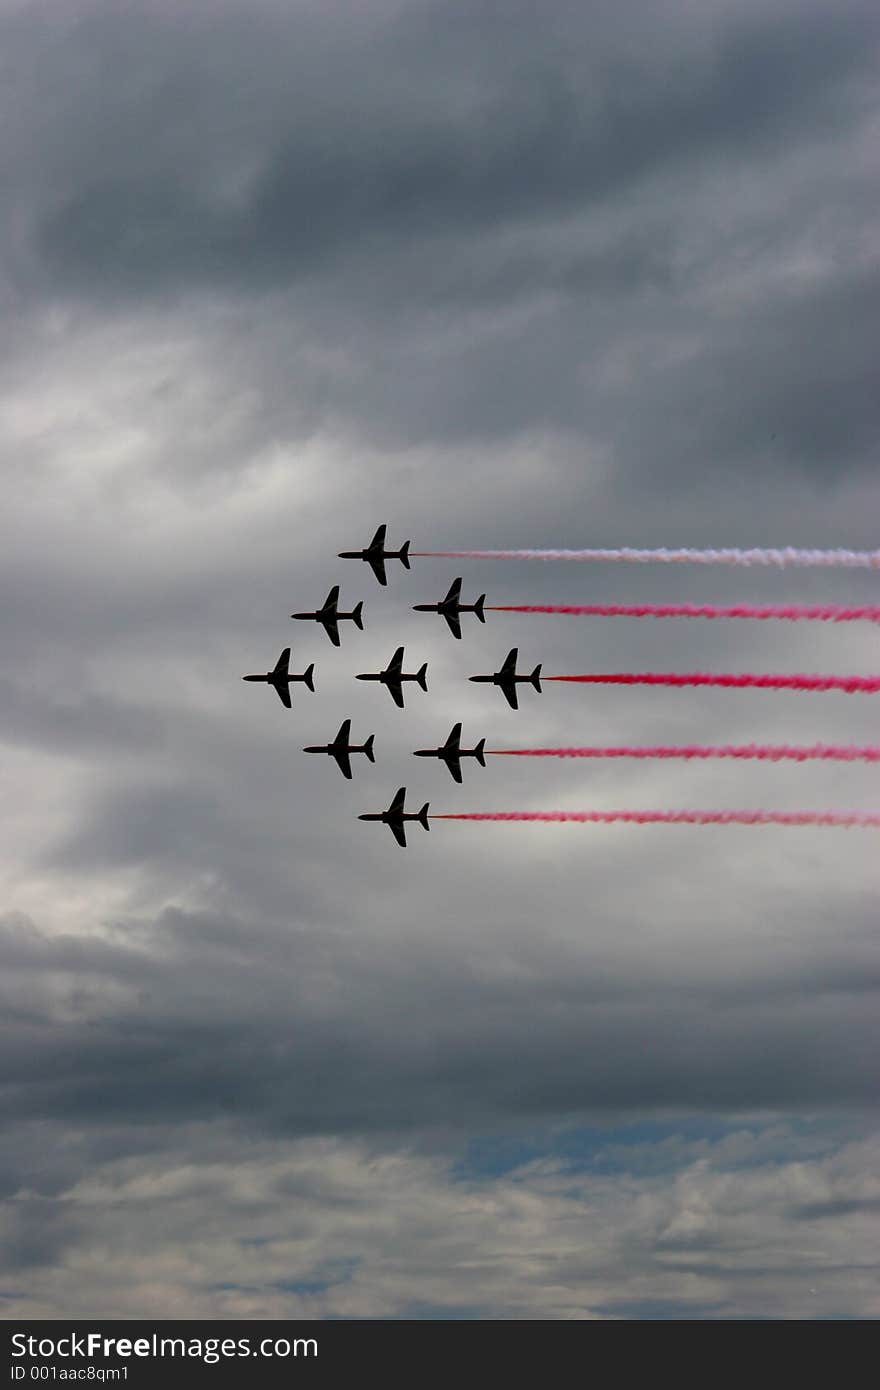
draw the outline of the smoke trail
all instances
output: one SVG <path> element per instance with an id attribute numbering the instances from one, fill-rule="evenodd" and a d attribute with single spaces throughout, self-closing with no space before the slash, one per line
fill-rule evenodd
<path id="1" fill-rule="evenodd" d="M 430 552 L 410 552 L 414 556 L 434 558 L 519 559 L 619 562 L 632 563 L 672 563 L 727 564 L 745 566 L 864 568 L 880 568 L 880 550 L 862 551 L 839 549 L 807 549 L 786 547 L 773 549 L 709 549 L 679 548 L 640 549 L 636 548 L 590 549 L 453 550 Z"/>
<path id="2" fill-rule="evenodd" d="M 845 606 L 841 605 L 758 605 L 742 604 L 729 606 L 684 604 L 594 604 L 572 605 L 535 604 L 531 605 L 487 605 L 488 611 L 593 616 L 670 617 L 686 617 L 756 619 L 813 620 L 817 621 L 840 622 L 864 620 L 880 623 L 880 605 Z"/>
<path id="3" fill-rule="evenodd" d="M 470 821 L 505 821 L 607 823 L 624 822 L 640 824 L 659 823 L 703 825 L 764 825 L 880 828 L 880 813 L 788 812 L 749 810 L 709 811 L 697 810 L 663 811 L 614 810 L 606 811 L 490 812 L 457 813 L 434 815 L 431 819 Z"/>
<path id="4" fill-rule="evenodd" d="M 739 688 L 790 689 L 801 691 L 819 691 L 842 690 L 847 692 L 877 693 L 880 689 L 880 677 L 806 675 L 802 674 L 784 675 L 683 673 L 653 673 L 606 673 L 544 676 L 544 680 L 562 682 L 627 685 L 708 686 Z"/>
<path id="5" fill-rule="evenodd" d="M 496 749 L 486 749 L 485 753 L 500 756 L 577 758 L 703 759 L 753 759 L 773 761 L 791 760 L 800 762 L 819 760 L 880 762 L 880 746 L 825 745 L 821 744 L 804 746 L 747 744 L 710 746 L 694 745 L 672 746 L 627 746 Z"/>

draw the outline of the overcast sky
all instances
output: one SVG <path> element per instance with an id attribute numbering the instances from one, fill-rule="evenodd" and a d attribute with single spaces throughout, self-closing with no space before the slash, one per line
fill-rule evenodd
<path id="1" fill-rule="evenodd" d="M 876 574 L 415 560 L 380 589 L 367 567 L 335 558 L 384 523 L 413 549 L 530 546 L 877 546 L 880 340 L 878 12 L 867 0 L 228 0 L 0 1 L 0 460 L 2 1095 L 0 1299 L 8 1317 L 876 1318 L 880 1175 L 876 831 L 435 823 L 400 852 L 385 827 L 358 822 L 402 785 L 433 810 L 664 808 L 878 809 L 871 765 L 490 760 L 456 787 L 441 764 L 411 758 L 462 720 L 467 745 L 876 740 L 876 696 L 550 686 L 514 711 L 467 675 L 495 670 L 511 645 L 549 670 L 877 671 L 877 632 L 868 626 L 488 615 L 454 643 L 441 620 L 411 607 L 440 597 L 455 574 L 490 602 L 878 602 Z M 376 766 L 356 757 L 353 782 L 301 747 L 331 739 L 343 717 L 376 738 Z M 317 606 L 335 582 L 346 607 L 364 599 L 366 632 L 344 625 L 341 650 L 288 614 Z M 402 642 L 410 671 L 427 660 L 429 695 L 409 686 L 405 711 L 353 675 L 382 666 Z M 295 671 L 316 663 L 316 694 L 293 686 L 294 709 L 239 676 L 267 669 L 290 643 Z"/>

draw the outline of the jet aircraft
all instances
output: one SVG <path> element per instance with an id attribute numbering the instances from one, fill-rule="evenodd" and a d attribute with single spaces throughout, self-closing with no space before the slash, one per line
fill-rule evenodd
<path id="1" fill-rule="evenodd" d="M 538 664 L 530 675 L 516 673 L 518 649 L 514 648 L 509 653 L 500 671 L 490 675 L 481 675 L 471 676 L 469 680 L 476 683 L 489 683 L 498 686 L 502 691 L 512 709 L 518 709 L 517 684 L 526 682 L 532 684 L 538 693 L 541 693 L 541 663 Z"/>
<path id="2" fill-rule="evenodd" d="M 430 804 L 426 802 L 418 813 L 406 813 L 404 809 L 406 787 L 401 787 L 395 795 L 388 809 L 380 813 L 367 813 L 359 815 L 359 820 L 380 822 L 388 825 L 400 845 L 406 848 L 405 822 L 414 821 L 421 823 L 425 830 L 429 830 L 428 809 Z"/>
<path id="3" fill-rule="evenodd" d="M 249 682 L 264 682 L 273 685 L 284 706 L 291 709 L 291 696 L 289 686 L 295 682 L 303 682 L 313 693 L 315 688 L 313 682 L 314 664 L 310 664 L 303 674 L 290 674 L 289 665 L 291 649 L 288 647 L 283 650 L 273 670 L 263 674 L 246 675 L 242 679 Z"/>
<path id="4" fill-rule="evenodd" d="M 445 598 L 435 604 L 424 604 L 414 605 L 414 611 L 427 612 L 436 612 L 444 617 L 454 637 L 460 639 L 461 635 L 460 614 L 468 612 L 474 612 L 481 622 L 485 623 L 484 610 L 485 594 L 480 595 L 476 602 L 471 605 L 462 604 L 460 600 L 462 578 L 455 578 Z"/>
<path id="5" fill-rule="evenodd" d="M 387 585 L 385 561 L 391 559 L 399 559 L 406 569 L 410 569 L 409 552 L 410 541 L 406 541 L 399 551 L 390 551 L 385 549 L 386 525 L 382 523 L 377 530 L 369 546 L 363 550 L 343 552 L 339 552 L 339 558 L 353 558 L 363 560 L 370 564 L 380 584 Z"/>
<path id="6" fill-rule="evenodd" d="M 416 681 L 425 692 L 427 692 L 426 674 L 427 663 L 423 664 L 417 673 L 403 673 L 402 667 L 404 648 L 398 647 L 388 666 L 382 672 L 356 675 L 358 680 L 379 682 L 386 685 L 395 702 L 401 708 L 405 707 L 401 682 Z"/>
<path id="7" fill-rule="evenodd" d="M 339 647 L 340 643 L 338 624 L 339 620 L 353 620 L 359 630 L 363 631 L 362 609 L 364 604 L 360 601 L 352 612 L 344 613 L 338 611 L 340 588 L 337 584 L 330 591 L 323 607 L 319 610 L 311 613 L 305 612 L 290 614 L 291 618 L 301 620 L 315 620 L 323 625 L 333 645 Z"/>
<path id="8" fill-rule="evenodd" d="M 351 725 L 351 719 L 345 719 L 342 724 L 333 742 L 327 745 L 305 747 L 303 751 L 310 753 L 327 753 L 335 759 L 344 777 L 352 780 L 350 753 L 364 753 L 371 763 L 375 762 L 373 749 L 374 735 L 371 734 L 363 745 L 353 745 L 349 742 Z"/>
<path id="9" fill-rule="evenodd" d="M 435 757 L 444 762 L 456 783 L 462 782 L 460 761 L 462 757 L 475 757 L 481 766 L 486 767 L 484 755 L 485 739 L 481 739 L 473 749 L 462 749 L 460 745 L 462 725 L 460 722 L 455 724 L 445 744 L 435 749 L 416 750 L 414 756 Z"/>

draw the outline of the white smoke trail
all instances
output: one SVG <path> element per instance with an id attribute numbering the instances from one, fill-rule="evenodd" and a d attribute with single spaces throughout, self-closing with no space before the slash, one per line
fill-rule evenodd
<path id="1" fill-rule="evenodd" d="M 791 547 L 771 549 L 756 548 L 750 549 L 729 548 L 723 549 L 667 548 L 643 549 L 625 547 L 614 549 L 554 549 L 472 550 L 433 552 L 410 552 L 421 557 L 490 559 L 521 559 L 643 563 L 670 563 L 725 564 L 743 566 L 813 567 L 880 569 L 880 550 L 866 551 L 839 549 L 807 549 Z"/>

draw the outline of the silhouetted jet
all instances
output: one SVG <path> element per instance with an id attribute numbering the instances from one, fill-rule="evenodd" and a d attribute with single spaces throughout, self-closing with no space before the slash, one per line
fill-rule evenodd
<path id="1" fill-rule="evenodd" d="M 445 618 L 454 637 L 461 639 L 460 613 L 474 612 L 482 623 L 486 623 L 483 610 L 486 595 L 482 594 L 473 605 L 464 605 L 460 601 L 462 578 L 455 578 L 445 598 L 435 604 L 424 604 L 414 605 L 414 611 L 429 612 L 436 612 Z"/>
<path id="2" fill-rule="evenodd" d="M 359 815 L 359 820 L 380 822 L 388 825 L 400 845 L 406 848 L 405 821 L 415 821 L 421 823 L 425 830 L 429 830 L 428 811 L 429 803 L 425 803 L 418 813 L 405 813 L 404 808 L 406 788 L 402 786 L 395 795 L 388 809 L 380 813 L 367 813 Z"/>
<path id="3" fill-rule="evenodd" d="M 426 674 L 427 668 L 427 663 L 423 664 L 418 672 L 409 674 L 403 673 L 402 667 L 404 648 L 400 647 L 396 651 L 387 668 L 383 672 L 372 674 L 360 674 L 355 678 L 365 681 L 375 681 L 386 685 L 396 704 L 400 707 L 404 708 L 404 701 L 402 687 L 402 682 L 411 681 L 416 681 L 425 692 L 427 692 Z"/>
<path id="4" fill-rule="evenodd" d="M 349 741 L 351 725 L 351 719 L 345 719 L 342 724 L 334 741 L 330 744 L 322 746 L 307 746 L 303 751 L 310 753 L 327 753 L 335 759 L 344 777 L 350 780 L 352 776 L 350 754 L 363 752 L 371 763 L 375 762 L 373 750 L 374 735 L 371 734 L 363 745 L 352 745 Z"/>
<path id="5" fill-rule="evenodd" d="M 414 756 L 435 757 L 445 762 L 454 780 L 458 783 L 462 782 L 460 761 L 462 757 L 475 757 L 481 766 L 486 767 L 484 755 L 485 739 L 481 739 L 473 749 L 462 749 L 460 745 L 462 723 L 456 723 L 444 745 L 436 749 L 424 750 L 416 750 Z"/>
<path id="6" fill-rule="evenodd" d="M 401 561 L 405 568 L 409 569 L 410 565 L 408 553 L 410 542 L 406 541 L 399 551 L 389 551 L 385 549 L 386 524 L 379 526 L 369 546 L 360 551 L 339 552 L 339 557 L 360 559 L 370 564 L 380 584 L 386 585 L 385 560 L 396 559 Z"/>
<path id="7" fill-rule="evenodd" d="M 358 628 L 363 632 L 362 609 L 364 604 L 360 601 L 352 612 L 344 613 L 338 611 L 338 604 L 340 589 L 338 585 L 332 588 L 322 608 L 318 611 L 309 613 L 305 612 L 290 614 L 291 618 L 302 620 L 310 619 L 322 623 L 333 645 L 341 646 L 337 623 L 341 620 L 353 620 Z"/>
<path id="8" fill-rule="evenodd" d="M 490 675 L 480 675 L 469 677 L 470 681 L 477 683 L 490 683 L 500 687 L 511 707 L 517 710 L 518 704 L 516 684 L 526 682 L 532 684 L 538 693 L 541 693 L 540 674 L 542 664 L 538 664 L 530 675 L 516 674 L 516 663 L 519 649 L 514 648 L 509 653 L 500 671 Z"/>
<path id="9" fill-rule="evenodd" d="M 273 685 L 281 701 L 287 708 L 291 708 L 290 684 L 294 682 L 304 682 L 310 691 L 314 692 L 313 675 L 315 666 L 311 663 L 303 674 L 293 674 L 289 673 L 290 647 L 283 650 L 273 670 L 263 674 L 246 675 L 242 679 L 249 682 L 264 682 Z"/>

